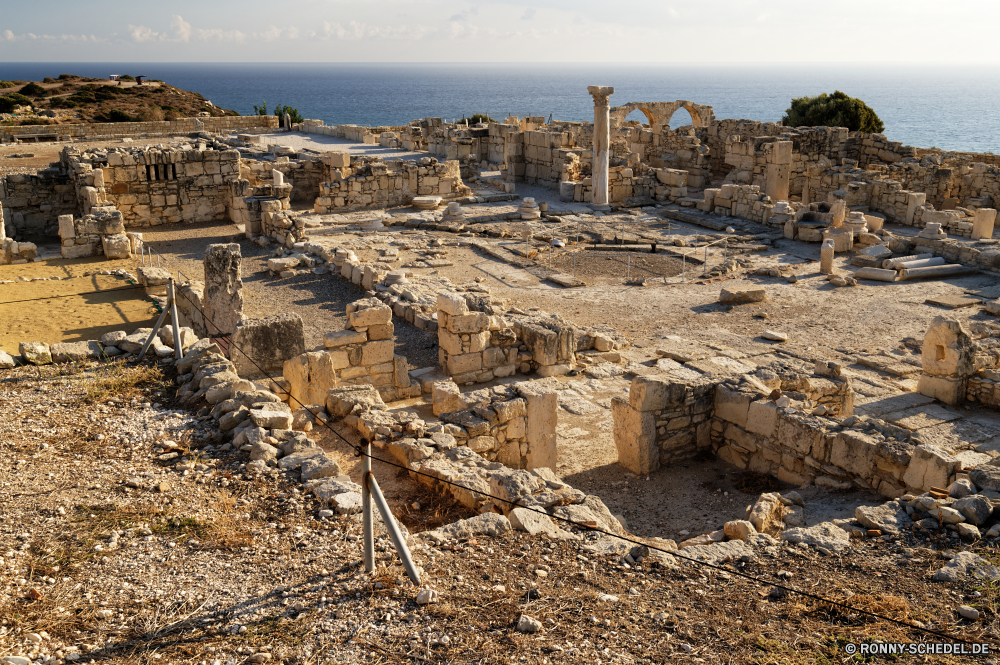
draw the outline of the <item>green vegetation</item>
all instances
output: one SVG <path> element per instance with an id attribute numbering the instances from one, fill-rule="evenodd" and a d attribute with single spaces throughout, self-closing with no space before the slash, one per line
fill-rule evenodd
<path id="1" fill-rule="evenodd" d="M 48 91 L 41 86 L 33 82 L 31 82 L 21 88 L 20 93 L 30 97 L 41 97 L 46 95 Z"/>
<path id="2" fill-rule="evenodd" d="M 824 93 L 814 97 L 793 98 L 791 105 L 782 119 L 784 125 L 790 127 L 814 126 L 845 127 L 851 131 L 859 131 L 869 133 L 880 133 L 884 131 L 884 124 L 874 111 L 860 99 L 850 97 L 838 90 L 830 96 Z"/>
<path id="3" fill-rule="evenodd" d="M 0 80 L 0 89 L 4 89 L 14 87 L 17 85 L 13 82 L 9 81 Z"/>
<path id="4" fill-rule="evenodd" d="M 477 113 L 472 115 L 469 119 L 469 124 L 488 123 L 494 123 L 499 121 L 492 118 L 486 114 Z"/>
<path id="5" fill-rule="evenodd" d="M 56 82 L 56 80 L 50 77 L 44 77 L 42 82 L 45 83 L 51 84 Z"/>
<path id="6" fill-rule="evenodd" d="M 27 105 L 31 105 L 31 100 L 27 97 L 18 93 L 11 93 L 5 96 L 0 96 L 0 113 L 13 113 L 17 106 Z"/>
<path id="7" fill-rule="evenodd" d="M 133 76 L 129 75 L 123 75 L 119 77 L 120 82 L 121 81 L 134 81 L 136 80 Z"/>
<path id="8" fill-rule="evenodd" d="M 119 122 L 135 122 L 139 121 L 139 117 L 117 109 L 111 109 L 102 116 L 94 117 L 99 122 L 108 122 L 112 123 Z"/>
<path id="9" fill-rule="evenodd" d="M 274 108 L 274 115 L 275 115 L 282 119 L 285 114 L 289 115 L 291 123 L 294 124 L 303 122 L 303 118 L 296 108 L 288 106 L 276 105 Z"/>

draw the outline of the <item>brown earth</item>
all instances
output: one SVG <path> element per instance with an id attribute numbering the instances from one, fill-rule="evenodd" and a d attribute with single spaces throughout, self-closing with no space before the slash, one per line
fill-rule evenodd
<path id="1" fill-rule="evenodd" d="M 169 120 L 186 117 L 196 117 L 203 113 L 216 117 L 240 114 L 210 104 L 201 94 L 183 90 L 159 81 L 144 82 L 141 86 L 129 81 L 112 81 L 68 75 L 63 75 L 51 82 L 35 82 L 17 81 L 15 86 L 0 89 L 0 96 L 16 93 L 24 94 L 31 99 L 36 115 L 22 117 L 7 116 L 6 124 L 47 124 L 108 122 L 132 120 L 139 121 Z M 51 119 L 39 118 L 37 112 L 53 110 L 57 116 Z M 125 114 L 116 117 L 113 111 Z"/>

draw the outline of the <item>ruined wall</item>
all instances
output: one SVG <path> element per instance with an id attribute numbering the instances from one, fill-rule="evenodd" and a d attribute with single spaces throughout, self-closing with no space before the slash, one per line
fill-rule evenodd
<path id="1" fill-rule="evenodd" d="M 66 172 L 56 168 L 40 170 L 36 175 L 26 175 L 14 174 L 0 178 L 0 203 L 7 226 L 7 235 L 13 238 L 23 235 L 55 235 L 57 219 L 60 215 L 73 214 L 78 211 L 77 192 L 74 184 Z"/>
<path id="2" fill-rule="evenodd" d="M 112 207 L 94 207 L 90 214 L 74 219 L 72 215 L 64 215 L 59 217 L 59 233 L 61 241 L 61 256 L 68 259 L 102 255 L 109 259 L 125 259 L 135 254 L 137 250 L 136 242 L 141 243 L 141 237 L 132 240 L 125 232 L 122 214 Z"/>
<path id="3" fill-rule="evenodd" d="M 723 461 L 796 484 L 810 482 L 831 487 L 861 486 L 893 498 L 901 495 L 908 489 L 918 492 L 948 485 L 960 465 L 956 459 L 931 445 L 916 445 L 910 441 L 908 431 L 871 419 L 845 427 L 823 417 L 805 412 L 800 401 L 792 408 L 781 407 L 769 395 L 770 388 L 748 377 L 718 381 L 702 379 L 687 383 L 663 374 L 634 379 L 627 398 L 619 397 L 612 401 L 615 440 L 621 464 L 636 473 L 649 473 L 662 465 L 693 456 L 702 450 L 713 450 Z M 806 385 L 797 380 L 796 385 L 813 391 L 812 397 L 826 399 L 832 411 L 846 412 L 852 402 L 852 391 L 846 381 L 827 376 L 806 378 Z"/>
<path id="4" fill-rule="evenodd" d="M 348 320 L 344 330 L 327 334 L 324 338 L 325 351 L 309 352 L 284 362 L 283 377 L 289 382 L 291 395 L 303 404 L 326 405 L 328 390 L 346 385 L 373 385 L 386 402 L 420 395 L 420 385 L 410 385 L 407 361 L 404 357 L 394 355 L 392 309 L 378 300 L 369 298 L 350 303 L 346 308 Z"/>
<path id="5" fill-rule="evenodd" d="M 277 116 L 226 116 L 221 117 L 187 118 L 172 121 L 117 123 L 69 124 L 43 126 L 0 126 L 0 142 L 11 141 L 22 135 L 56 134 L 63 140 L 89 140 L 95 138 L 136 138 L 166 136 L 202 132 L 227 133 L 231 132 L 252 133 L 270 133 L 279 127 Z"/>
<path id="6" fill-rule="evenodd" d="M 330 152 L 323 156 L 330 168 L 330 180 L 320 185 L 321 195 L 315 202 L 315 212 L 322 214 L 346 211 L 407 205 L 417 196 L 440 196 L 445 199 L 456 198 L 470 195 L 471 191 L 462 181 L 459 171 L 459 164 L 453 161 L 441 163 L 433 158 L 422 158 L 416 162 L 397 160 L 385 162 L 378 158 L 351 156 L 347 153 Z"/>

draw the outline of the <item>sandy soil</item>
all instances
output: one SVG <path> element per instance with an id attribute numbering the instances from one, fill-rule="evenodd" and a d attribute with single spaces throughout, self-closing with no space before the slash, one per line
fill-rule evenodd
<path id="1" fill-rule="evenodd" d="M 102 293 L 90 293 L 96 290 L 119 289 L 130 285 L 120 277 L 95 275 L 90 277 L 73 277 L 56 281 L 51 280 L 0 284 L 0 348 L 16 356 L 20 342 L 37 341 L 49 343 L 95 340 L 105 333 L 117 330 L 132 332 L 135 328 L 150 327 L 158 314 L 142 288 Z M 61 297 L 80 293 L 85 295 Z"/>

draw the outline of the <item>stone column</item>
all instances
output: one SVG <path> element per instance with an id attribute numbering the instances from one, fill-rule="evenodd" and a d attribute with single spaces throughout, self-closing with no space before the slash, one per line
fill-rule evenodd
<path id="1" fill-rule="evenodd" d="M 991 239 L 993 235 L 994 225 L 997 214 L 996 209 L 984 208 L 975 210 L 972 234 L 972 240 Z"/>
<path id="2" fill-rule="evenodd" d="M 240 245 L 233 244 L 212 244 L 207 248 L 204 260 L 204 293 L 202 301 L 207 332 L 210 337 L 232 334 L 242 319 L 243 300 L 242 289 L 242 281 L 240 276 L 241 256 Z"/>
<path id="3" fill-rule="evenodd" d="M 835 248 L 834 241 L 830 239 L 824 239 L 821 246 L 821 261 L 820 272 L 823 274 L 833 274 L 834 270 L 834 260 Z"/>
<path id="4" fill-rule="evenodd" d="M 597 210 L 608 210 L 609 193 L 608 191 L 609 169 L 610 118 L 609 109 L 609 98 L 614 92 L 614 88 L 610 86 L 588 86 L 588 92 L 593 96 L 594 103 L 593 159 L 592 176 L 593 194 L 591 207 Z"/>

